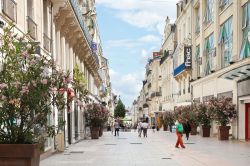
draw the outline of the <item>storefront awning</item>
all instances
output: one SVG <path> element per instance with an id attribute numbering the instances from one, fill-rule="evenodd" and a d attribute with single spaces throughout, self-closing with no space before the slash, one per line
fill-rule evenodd
<path id="1" fill-rule="evenodd" d="M 219 77 L 219 78 L 223 78 L 225 79 L 239 81 L 244 79 L 250 77 L 250 64 L 246 65 L 233 69 L 232 70 L 227 72 L 220 76 Z"/>

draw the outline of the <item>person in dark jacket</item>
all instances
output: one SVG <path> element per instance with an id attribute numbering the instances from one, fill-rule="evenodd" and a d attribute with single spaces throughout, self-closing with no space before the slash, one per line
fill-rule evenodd
<path id="1" fill-rule="evenodd" d="M 189 135 L 191 131 L 191 126 L 188 120 L 187 120 L 185 124 L 184 125 L 184 129 L 186 136 L 187 141 L 189 139 Z"/>

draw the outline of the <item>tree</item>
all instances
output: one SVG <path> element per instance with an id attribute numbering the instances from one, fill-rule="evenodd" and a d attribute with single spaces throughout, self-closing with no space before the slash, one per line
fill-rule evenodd
<path id="1" fill-rule="evenodd" d="M 118 101 L 118 103 L 114 111 L 114 114 L 115 118 L 120 117 L 124 118 L 125 116 L 125 111 L 126 113 L 125 107 L 120 98 Z"/>

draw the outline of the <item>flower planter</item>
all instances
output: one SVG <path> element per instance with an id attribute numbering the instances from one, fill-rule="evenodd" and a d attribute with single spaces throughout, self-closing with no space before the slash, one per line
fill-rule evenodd
<path id="1" fill-rule="evenodd" d="M 191 125 L 191 135 L 197 135 L 197 126 L 193 125 Z"/>
<path id="2" fill-rule="evenodd" d="M 99 132 L 99 136 L 100 138 L 103 134 L 103 129 L 104 128 L 100 127 Z"/>
<path id="3" fill-rule="evenodd" d="M 229 138 L 229 134 L 230 126 L 219 126 L 218 133 L 218 139 L 221 140 L 228 140 Z"/>
<path id="4" fill-rule="evenodd" d="M 167 125 L 163 125 L 163 130 L 166 131 L 168 130 L 168 126 Z"/>
<path id="5" fill-rule="evenodd" d="M 39 166 L 40 158 L 40 152 L 39 148 L 37 144 L 0 144 L 0 165 L 3 166 Z"/>
<path id="6" fill-rule="evenodd" d="M 210 137 L 210 130 L 211 126 L 206 126 L 202 125 L 202 137 Z"/>
<path id="7" fill-rule="evenodd" d="M 91 138 L 94 139 L 98 139 L 99 137 L 99 132 L 100 128 L 98 127 L 92 127 L 91 130 Z"/>

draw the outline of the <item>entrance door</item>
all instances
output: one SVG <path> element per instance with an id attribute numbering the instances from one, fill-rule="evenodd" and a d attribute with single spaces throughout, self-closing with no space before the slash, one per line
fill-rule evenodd
<path id="1" fill-rule="evenodd" d="M 250 103 L 249 103 L 245 105 L 245 109 L 246 107 L 245 112 L 245 121 L 246 119 L 245 123 L 246 121 L 245 128 L 246 128 L 245 133 L 246 140 L 247 142 L 250 138 Z"/>

